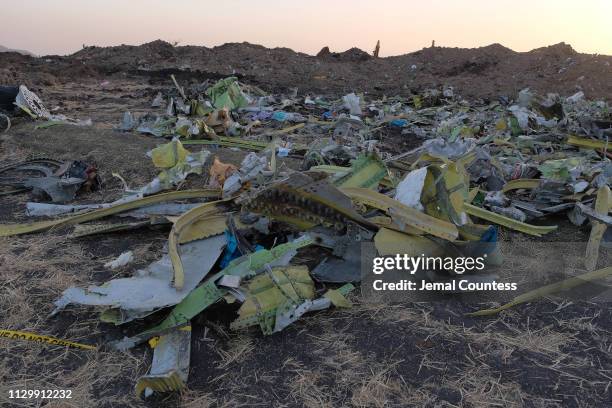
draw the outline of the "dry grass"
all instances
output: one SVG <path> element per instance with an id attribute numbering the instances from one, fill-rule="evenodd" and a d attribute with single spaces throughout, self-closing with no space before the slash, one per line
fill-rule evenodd
<path id="1" fill-rule="evenodd" d="M 22 237 L 0 238 L 0 263 L 5 266 L 0 270 L 0 307 L 11 312 L 3 315 L 3 324 L 12 328 L 23 326 L 26 322 L 37 325 L 46 321 L 46 312 L 50 312 L 52 307 L 49 301 L 68 287 L 78 282 L 87 281 L 87 272 L 94 264 L 79 244 L 61 237 L 50 234 L 42 234 Z M 76 274 L 77 270 L 81 275 Z"/>
<path id="2" fill-rule="evenodd" d="M 117 353 L 109 353 L 62 349 L 58 347 L 47 347 L 36 344 L 24 344 L 5 341 L 1 346 L 11 357 L 0 374 L 4 380 L 0 392 L 0 406 L 15 404 L 16 400 L 8 400 L 8 389 L 68 389 L 72 391 L 72 398 L 61 402 L 55 401 L 55 406 L 85 407 L 110 406 L 137 406 L 134 395 L 129 389 L 119 395 L 111 389 L 124 382 L 124 378 L 135 378 L 142 373 L 142 361 Z M 31 400 L 22 406 L 31 406 Z M 68 371 L 61 367 L 74 367 Z"/>
<path id="3" fill-rule="evenodd" d="M 87 310 L 75 311 L 66 325 L 64 316 L 53 318 L 47 317 L 53 308 L 52 302 L 67 288 L 76 284 L 88 284 L 91 280 L 89 271 L 100 269 L 100 261 L 92 259 L 92 255 L 79 243 L 51 233 L 0 239 L 0 301 L 0 329 L 19 330 L 58 337 L 91 344 L 93 338 L 102 336 L 104 331 L 101 327 L 96 315 Z M 0 405 L 5 406 L 32 406 L 32 401 L 8 400 L 7 389 L 72 389 L 72 400 L 54 401 L 45 406 L 56 407 L 67 407 L 122 406 L 137 406 L 141 403 L 134 398 L 132 380 L 144 373 L 146 360 L 124 353 L 80 350 L 14 340 L 0 339 Z"/>
<path id="4" fill-rule="evenodd" d="M 356 386 L 351 398 L 351 403 L 356 407 L 371 407 L 382 408 L 393 404 L 393 399 L 399 396 L 404 397 L 400 399 L 405 402 L 405 396 L 409 394 L 406 386 L 402 384 L 392 376 L 393 364 L 389 365 L 385 364 L 384 367 L 370 367 L 370 373 L 361 379 L 361 383 Z"/>
<path id="5" fill-rule="evenodd" d="M 225 334 L 223 323 L 208 323 L 216 329 L 207 337 L 194 335 L 189 390 L 151 402 L 142 402 L 133 395 L 134 380 L 149 369 L 151 353 L 143 346 L 127 353 L 82 351 L 0 338 L 0 406 L 19 406 L 7 399 L 7 388 L 65 388 L 73 390 L 73 400 L 49 402 L 45 407 L 133 407 L 148 406 L 179 407 L 405 407 L 409 406 L 470 407 L 564 406 L 570 400 L 574 406 L 593 406 L 609 398 L 612 387 L 612 339 L 611 325 L 601 321 L 604 311 L 595 307 L 579 315 L 565 314 L 576 306 L 565 300 L 544 313 L 534 307 L 513 309 L 491 319 L 466 322 L 461 309 L 422 303 L 391 305 L 384 302 L 366 302 L 353 295 L 354 308 L 346 310 L 331 310 L 309 315 L 283 332 L 270 337 L 245 332 Z M 92 309 L 72 308 L 51 319 L 52 302 L 69 286 L 103 283 L 95 278 L 103 271 L 103 263 L 121 254 L 121 237 L 103 236 L 94 241 L 111 249 L 96 259 L 92 245 L 68 239 L 61 230 L 18 237 L 0 238 L 0 328 L 29 331 L 85 342 L 104 342 L 112 327 L 100 323 Z M 96 155 L 113 155 L 111 163 L 136 183 L 150 179 L 150 174 L 134 165 L 133 156 L 147 148 L 135 140 L 128 152 L 105 151 L 109 144 L 98 140 L 91 149 Z M 123 276 L 157 258 L 161 244 L 153 239 L 133 243 L 136 263 L 112 272 L 116 276 Z M 24 158 L 31 153 L 14 139 L 0 150 L 0 160 Z M 10 219 L 21 219 L 22 205 L 27 196 L 3 197 L 0 204 L 16 209 Z M 539 263 L 514 259 L 510 265 L 527 277 Z M 94 137 L 116 137 L 97 128 Z M 540 382 L 541 390 L 530 388 L 527 379 Z M 41 406 L 40 402 L 22 401 L 22 406 Z M 74 141 L 78 135 L 72 128 L 69 135 Z M 87 198 L 103 200 L 103 193 Z M 515 243 L 524 238 L 511 234 Z"/>
<path id="6" fill-rule="evenodd" d="M 239 363 L 245 360 L 255 347 L 250 338 L 241 336 L 233 339 L 228 342 L 228 346 L 226 350 L 218 349 L 213 350 L 218 353 L 221 359 L 217 365 L 217 368 L 223 369 L 234 363 Z"/>
<path id="7" fill-rule="evenodd" d="M 586 333 L 598 340 L 596 346 L 601 353 L 612 353 L 611 333 L 596 323 L 598 315 L 556 319 L 556 325 L 535 325 L 536 317 L 523 317 L 519 311 L 511 310 L 480 325 L 470 327 L 436 317 L 430 304 L 392 305 L 361 302 L 357 301 L 351 310 L 329 311 L 309 316 L 295 325 L 298 337 L 306 337 L 306 348 L 293 356 L 281 348 L 275 351 L 287 356 L 274 373 L 262 367 L 246 372 L 242 367 L 247 362 L 259 361 L 258 345 L 265 341 L 244 333 L 232 334 L 223 345 L 206 341 L 214 351 L 210 365 L 219 373 L 207 387 L 188 390 L 164 402 L 165 406 L 187 407 L 238 406 L 265 406 L 269 398 L 257 391 L 260 386 L 275 394 L 275 406 L 333 407 L 337 406 L 374 407 L 423 406 L 429 405 L 479 407 L 491 406 L 518 407 L 528 403 L 540 407 L 561 406 L 563 399 L 536 395 L 525 391 L 517 381 L 500 376 L 500 372 L 490 366 L 492 355 L 509 367 L 520 356 L 530 355 L 530 364 L 556 376 L 560 392 L 570 385 L 604 395 L 611 386 L 612 371 L 587 355 L 577 356 L 566 351 L 568 347 L 583 346 L 579 333 Z M 6 267 L 0 270 L 0 307 L 7 312 L 0 316 L 0 327 L 25 330 L 83 341 L 106 331 L 89 310 L 75 310 L 66 313 L 74 319 L 67 327 L 58 326 L 56 320 L 47 318 L 53 300 L 68 286 L 92 282 L 88 271 L 97 270 L 106 259 L 93 259 L 85 246 L 53 233 L 0 240 L 0 260 Z M 6 398 L 8 388 L 66 388 L 74 390 L 71 401 L 53 401 L 48 407 L 143 406 L 143 402 L 135 398 L 132 390 L 134 379 L 148 370 L 149 358 L 128 353 L 82 351 L 0 339 L 0 377 L 2 381 L 0 405 L 19 406 Z M 379 329 L 354 329 L 355 321 L 369 322 L 418 334 L 420 339 L 413 364 L 395 358 L 381 359 L 360 345 L 361 337 L 375 335 Z M 452 361 L 427 343 L 451 345 L 465 344 L 467 354 L 454 356 Z M 441 384 L 459 394 L 458 401 L 449 402 L 439 399 Z M 423 382 L 415 387 L 414 379 L 406 376 L 406 364 L 413 365 L 418 377 L 423 376 Z M 134 251 L 141 256 L 155 258 L 148 243 L 141 243 Z M 315 359 L 317 363 L 302 363 L 302 352 Z M 562 311 L 572 306 L 566 302 L 555 306 Z M 579 373 L 589 366 L 593 368 L 588 376 Z M 438 376 L 438 381 L 427 380 L 427 376 Z M 389 349 L 386 356 L 392 356 L 395 350 Z"/>
<path id="8" fill-rule="evenodd" d="M 593 348 L 609 358 L 612 348 L 609 326 L 602 327 L 595 323 L 601 312 L 569 319 L 549 318 L 553 323 L 542 326 L 540 316 L 527 316 L 516 310 L 507 311 L 493 319 L 483 320 L 483 324 L 471 327 L 434 317 L 432 304 L 388 305 L 369 302 L 360 302 L 349 312 L 354 318 L 369 319 L 383 325 L 400 325 L 408 332 L 419 333 L 420 340 L 416 342 L 421 354 L 417 372 L 437 373 L 445 379 L 440 382 L 460 393 L 460 406 L 478 407 L 493 406 L 523 407 L 527 402 L 538 407 L 563 406 L 567 397 L 581 392 L 590 393 L 604 399 L 612 386 L 612 370 L 601 363 L 600 358 L 585 351 Z M 517 380 L 536 368 L 542 371 L 541 381 L 552 381 L 549 376 L 554 377 L 559 392 L 565 391 L 558 396 L 545 396 L 527 392 Z M 360 395 L 377 395 L 376 389 L 392 390 L 393 374 L 384 371 L 370 385 L 376 390 L 364 386 L 353 394 L 353 404 L 361 405 Z M 439 355 L 438 345 L 450 346 L 465 346 L 468 353 L 450 356 Z M 419 389 L 424 402 L 439 392 L 434 383 L 426 383 Z M 512 367 L 514 379 L 510 378 L 497 368 L 491 367 L 492 359 L 503 366 Z M 557 312 L 573 305 L 564 301 L 557 306 Z M 578 398 L 574 398 L 577 406 L 592 406 Z M 374 399 L 379 402 L 385 399 L 379 395 Z M 585 353 L 573 351 L 584 349 Z"/>
<path id="9" fill-rule="evenodd" d="M 2 132 L 4 133 L 0 133 L 0 161 L 3 163 L 15 162 L 23 160 L 27 158 L 30 154 L 30 150 L 21 146 L 19 143 L 16 143 L 12 132 L 6 133 Z"/>
<path id="10" fill-rule="evenodd" d="M 289 382 L 290 396 L 296 404 L 301 404 L 305 407 L 311 408 L 320 407 L 333 407 L 332 398 L 330 394 L 329 388 L 321 384 L 324 374 L 316 370 L 304 369 L 296 369 L 293 376 Z"/>
<path id="11" fill-rule="evenodd" d="M 207 408 L 211 407 L 216 406 L 215 400 L 210 393 L 204 393 L 191 391 L 187 390 L 181 394 L 180 401 L 180 405 L 184 408 Z"/>

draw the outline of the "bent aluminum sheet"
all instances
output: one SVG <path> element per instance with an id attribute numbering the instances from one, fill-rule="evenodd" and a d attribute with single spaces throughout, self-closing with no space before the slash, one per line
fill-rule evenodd
<path id="1" fill-rule="evenodd" d="M 76 213 L 85 210 L 93 210 L 103 208 L 107 208 L 118 202 L 107 204 L 62 205 L 58 204 L 31 202 L 26 203 L 26 214 L 29 216 L 53 216 L 71 213 Z M 121 217 L 146 218 L 152 215 L 167 215 L 172 216 L 179 215 L 201 204 L 202 203 L 161 203 L 147 206 L 130 211 L 119 215 Z"/>
<path id="2" fill-rule="evenodd" d="M 154 391 L 161 392 L 177 391 L 185 387 L 188 378 L 191 346 L 191 327 L 187 326 L 182 328 L 176 329 L 165 335 L 161 336 L 158 344 L 154 349 L 152 364 L 149 374 L 139 378 L 136 387 L 136 394 L 140 397 L 144 391 L 145 398 L 152 395 Z"/>
<path id="3" fill-rule="evenodd" d="M 63 296 L 55 302 L 56 310 L 51 314 L 55 314 L 68 305 L 75 304 L 120 308 L 128 313 L 120 323 L 124 323 L 147 314 L 158 309 L 180 303 L 198 284 L 206 275 L 218 259 L 226 243 L 225 235 L 220 235 L 197 241 L 180 246 L 185 273 L 185 284 L 182 290 L 178 290 L 171 285 L 173 270 L 169 255 L 165 254 L 160 260 L 137 272 L 136 277 L 115 279 L 100 286 L 91 286 L 87 289 L 72 287 L 63 292 Z"/>

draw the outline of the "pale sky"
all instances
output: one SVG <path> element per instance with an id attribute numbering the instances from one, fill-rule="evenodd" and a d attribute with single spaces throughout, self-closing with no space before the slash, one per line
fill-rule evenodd
<path id="1" fill-rule="evenodd" d="M 414 51 L 430 45 L 434 38 L 438 46 L 461 47 L 477 47 L 498 42 L 519 52 L 564 41 L 572 45 L 577 51 L 612 55 L 612 0 L 298 0 L 53 0 L 0 0 L 0 45 L 32 51 L 36 54 L 68 54 L 79 50 L 83 44 L 105 46 L 124 44 L 137 45 L 157 39 L 180 41 L 180 45 L 204 45 L 210 47 L 228 42 L 246 41 L 271 47 L 287 47 L 314 55 L 326 44 L 333 51 L 342 51 L 355 46 L 371 53 L 377 40 L 381 40 L 381 56 L 396 55 Z"/>

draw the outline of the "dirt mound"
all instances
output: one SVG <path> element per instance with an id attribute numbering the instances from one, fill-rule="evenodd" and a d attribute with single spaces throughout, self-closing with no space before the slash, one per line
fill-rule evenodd
<path id="1" fill-rule="evenodd" d="M 426 48 L 420 51 L 403 56 L 408 58 L 412 55 L 418 57 L 421 63 L 426 65 L 432 74 L 444 77 L 455 77 L 463 74 L 470 75 L 478 75 L 483 74 L 490 69 L 495 69 L 499 63 L 515 57 L 517 53 L 499 44 L 494 44 L 489 46 L 472 49 L 466 52 L 466 49 L 436 47 Z"/>
<path id="2" fill-rule="evenodd" d="M 75 60 L 81 63 L 89 65 L 99 71 L 109 74 L 130 71 L 136 69 L 154 69 L 158 62 L 164 62 L 165 66 L 171 65 L 176 66 L 180 63 L 176 49 L 170 44 L 161 40 L 158 40 L 138 46 L 123 45 L 112 47 L 99 47 L 93 46 L 87 47 L 66 58 Z"/>
<path id="3" fill-rule="evenodd" d="M 33 57 L 37 57 L 36 56 L 35 54 L 31 52 L 26 50 L 16 49 L 9 48 L 2 45 L 0 45 L 0 53 L 14 52 L 17 53 L 24 55 L 28 55 Z"/>
<path id="4" fill-rule="evenodd" d="M 528 87 L 541 93 L 554 92 L 567 96 L 581 90 L 592 99 L 612 99 L 612 56 L 594 55 L 577 53 L 570 45 L 562 43 L 525 52 L 516 52 L 498 44 L 472 49 L 437 47 L 430 47 L 404 55 L 382 58 L 374 58 L 356 47 L 340 53 L 330 51 L 326 46 L 316 57 L 284 48 L 270 48 L 248 43 L 230 43 L 212 48 L 196 46 L 177 46 L 158 40 L 138 46 L 87 47 L 70 56 L 33 58 L 9 53 L 0 60 L 0 82 L 8 84 L 20 82 L 36 87 L 113 78 L 117 76 L 144 84 L 169 72 L 181 72 L 181 79 L 197 82 L 213 77 L 233 75 L 246 79 L 269 91 L 282 91 L 297 87 L 301 93 L 335 94 L 354 91 L 392 95 L 409 95 L 430 87 L 453 86 L 456 91 L 468 98 L 482 98 L 495 99 L 501 95 L 514 96 L 521 89 Z"/>
<path id="5" fill-rule="evenodd" d="M 354 47 L 346 51 L 338 53 L 339 52 L 331 52 L 329 47 L 325 46 L 317 55 L 317 58 L 324 59 L 331 61 L 344 62 L 357 62 L 366 61 L 373 58 L 370 54 L 358 48 Z"/>
<path id="6" fill-rule="evenodd" d="M 562 42 L 557 44 L 549 46 L 538 48 L 533 50 L 528 53 L 532 54 L 551 58 L 560 57 L 571 57 L 579 54 L 568 44 Z"/>

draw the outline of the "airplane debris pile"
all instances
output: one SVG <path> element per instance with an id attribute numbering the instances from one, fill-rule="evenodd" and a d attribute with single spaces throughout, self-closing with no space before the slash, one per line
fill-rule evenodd
<path id="1" fill-rule="evenodd" d="M 28 202 L 28 215 L 55 217 L 30 223 L 0 225 L 0 237 L 64 228 L 73 239 L 95 234 L 123 234 L 141 228 L 167 228 L 168 244 L 161 258 L 130 276 L 113 279 L 101 285 L 67 288 L 55 304 L 54 316 L 70 305 L 95 307 L 104 322 L 123 326 L 166 309 L 165 317 L 152 327 L 108 345 L 121 350 L 147 342 L 155 348 L 150 373 L 138 379 L 136 389 L 139 396 L 185 388 L 189 367 L 191 319 L 216 303 L 235 309 L 235 318 L 229 325 L 230 330 L 243 330 L 256 325 L 266 336 L 281 331 L 308 313 L 334 307 L 351 307 L 351 294 L 362 278 L 360 245 L 371 243 L 380 255 L 444 254 L 459 257 L 478 249 L 493 253 L 502 228 L 537 237 L 552 233 L 557 227 L 549 222 L 564 213 L 576 225 L 592 224 L 592 233 L 585 259 L 586 269 L 594 271 L 600 245 L 609 241 L 612 166 L 607 142 L 612 135 L 612 113 L 607 103 L 587 101 L 581 93 L 565 98 L 556 95 L 538 96 L 525 89 L 513 101 L 506 98 L 472 105 L 455 94 L 452 88 L 432 89 L 408 99 L 395 97 L 372 100 L 354 92 L 335 100 L 315 95 L 270 95 L 233 77 L 184 89 L 173 79 L 175 87 L 153 99 L 151 112 L 138 118 L 126 111 L 116 131 L 135 132 L 170 139 L 148 153 L 159 175 L 145 186 L 130 189 L 124 181 L 125 195 L 114 203 L 66 205 L 80 189 L 98 184 L 95 168 L 77 160 L 66 165 L 48 158 L 0 167 L 1 187 L 42 189 L 53 203 Z M 22 100 L 16 104 L 34 117 L 51 117 L 36 96 L 21 90 Z M 219 146 L 248 151 L 241 163 L 224 163 L 212 152 Z M 207 189 L 182 190 L 182 183 L 189 177 L 207 177 Z M 10 171 L 39 172 L 39 176 L 21 181 L 4 176 Z M 427 280 L 453 279 L 452 270 L 425 274 Z M 133 253 L 123 253 L 109 268 L 119 268 L 133 260 Z M 596 279 L 611 274 L 609 268 L 592 274 Z M 289 167 L 285 159 L 299 160 L 299 166 Z"/>

